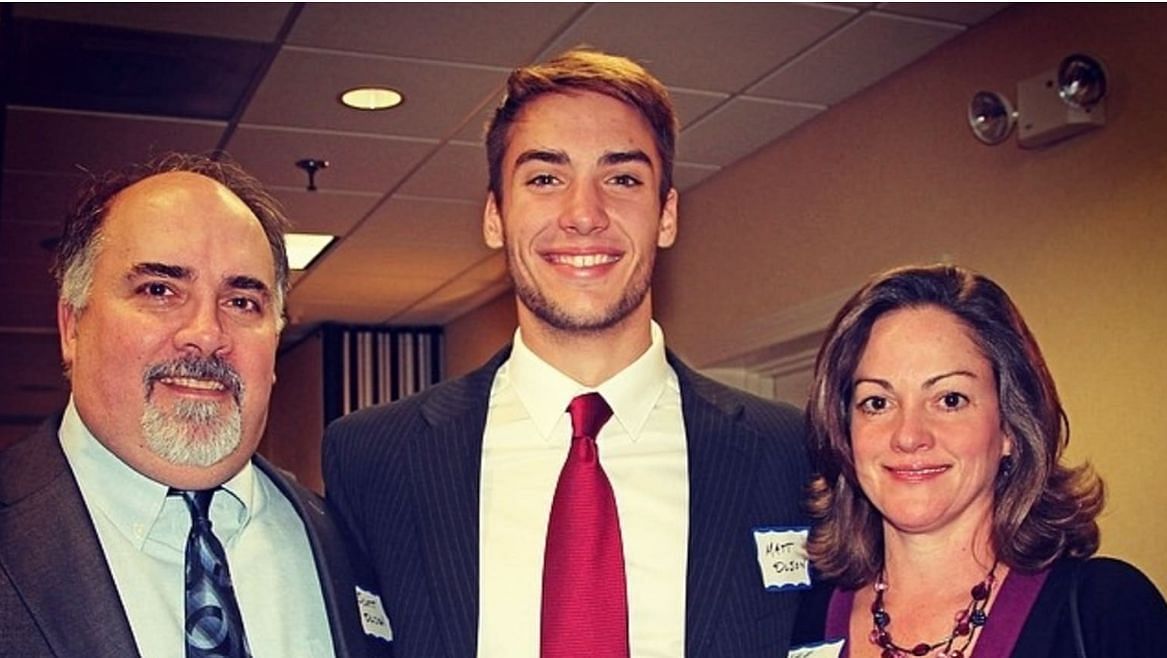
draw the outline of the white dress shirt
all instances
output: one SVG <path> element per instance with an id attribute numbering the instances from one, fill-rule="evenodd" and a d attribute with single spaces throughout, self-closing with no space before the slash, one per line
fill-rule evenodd
<path id="1" fill-rule="evenodd" d="M 686 442 L 678 381 L 665 356 L 663 333 L 653 322 L 651 347 L 631 365 L 592 390 L 552 368 L 528 349 L 517 331 L 509 360 L 499 368 L 493 383 L 484 437 L 480 510 L 480 595 L 478 653 L 479 657 L 535 658 L 539 656 L 543 558 L 548 520 L 555 488 L 571 442 L 571 421 L 566 407 L 574 396 L 595 390 L 602 395 L 614 412 L 597 437 L 601 463 L 613 487 L 621 526 L 628 589 L 630 650 L 638 658 L 679 656 L 683 655 L 688 526 L 688 487 Z"/>
<path id="2" fill-rule="evenodd" d="M 71 399 L 59 430 L 60 441 L 92 519 L 139 650 L 142 656 L 153 658 L 181 658 L 184 654 L 184 569 L 186 540 L 191 526 L 191 515 L 181 497 L 167 495 L 169 488 L 138 473 L 101 444 L 84 425 Z M 267 476 L 249 462 L 240 473 L 222 485 L 213 497 L 210 512 L 213 531 L 224 547 L 250 648 L 255 658 L 315 658 L 334 655 L 328 620 L 313 555 L 300 517 Z"/>

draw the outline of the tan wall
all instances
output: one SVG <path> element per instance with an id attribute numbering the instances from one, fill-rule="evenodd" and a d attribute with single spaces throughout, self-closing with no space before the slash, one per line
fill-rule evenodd
<path id="1" fill-rule="evenodd" d="M 321 334 L 317 332 L 279 355 L 277 362 L 277 381 L 273 389 L 267 429 L 259 448 L 260 453 L 282 468 L 292 472 L 301 484 L 320 493 L 323 489 L 321 470 L 321 442 L 324 426 L 323 401 L 323 360 Z"/>
<path id="2" fill-rule="evenodd" d="M 504 345 L 512 340 L 517 324 L 514 294 L 508 291 L 484 305 L 445 326 L 445 370 L 447 379 L 455 378 L 479 367 Z"/>
<path id="3" fill-rule="evenodd" d="M 744 328 L 783 309 L 857 287 L 868 274 L 897 264 L 946 258 L 988 273 L 1011 293 L 1043 347 L 1073 425 L 1070 461 L 1090 460 L 1107 480 L 1110 502 L 1102 519 L 1103 551 L 1137 563 L 1167 591 L 1164 511 L 1167 507 L 1167 404 L 1167 347 L 1167 73 L 1162 54 L 1167 43 L 1167 6 L 1105 5 L 1015 5 L 887 81 L 837 108 L 682 197 L 680 243 L 662 259 L 656 292 L 658 313 L 672 347 L 699 366 L 710 365 L 744 340 Z M 1055 67 L 1062 57 L 1080 50 L 1104 59 L 1111 77 L 1107 127 L 1040 151 L 1019 150 L 1015 135 L 1008 143 L 988 148 L 973 139 L 963 119 L 968 100 L 979 89 L 997 90 L 1016 100 L 1016 82 Z"/>

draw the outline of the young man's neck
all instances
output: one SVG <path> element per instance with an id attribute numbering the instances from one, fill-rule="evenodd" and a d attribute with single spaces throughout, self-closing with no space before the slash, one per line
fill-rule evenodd
<path id="1" fill-rule="evenodd" d="M 651 306 L 647 301 L 615 325 L 604 330 L 584 332 L 559 329 L 549 326 L 520 305 L 518 316 L 524 344 L 535 354 L 553 367 L 581 384 L 591 387 L 597 386 L 623 370 L 647 351 L 652 344 L 651 319 Z"/>

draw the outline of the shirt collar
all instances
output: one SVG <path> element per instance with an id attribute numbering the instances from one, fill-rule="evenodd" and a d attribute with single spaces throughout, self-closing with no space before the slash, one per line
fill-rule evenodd
<path id="1" fill-rule="evenodd" d="M 613 416 L 635 441 L 669 381 L 676 387 L 676 377 L 666 359 L 663 332 L 654 320 L 651 324 L 651 343 L 648 349 L 632 363 L 594 388 L 586 387 L 557 370 L 534 353 L 523 342 L 521 329 L 516 330 L 510 360 L 499 370 L 495 385 L 511 385 L 540 433 L 549 438 L 557 422 L 564 417 L 568 405 L 575 396 L 592 391 L 600 392 L 613 411 Z"/>
<path id="2" fill-rule="evenodd" d="M 160 518 L 170 487 L 139 473 L 113 453 L 92 434 L 78 414 L 71 396 L 58 431 L 61 447 L 92 512 L 102 514 L 140 551 L 155 522 Z M 240 508 L 237 516 L 239 529 L 264 507 L 266 501 L 255 480 L 254 468 L 249 460 L 242 470 L 220 487 L 229 492 Z M 146 530 L 135 533 L 135 528 Z M 104 486 L 115 482 L 117 486 Z"/>

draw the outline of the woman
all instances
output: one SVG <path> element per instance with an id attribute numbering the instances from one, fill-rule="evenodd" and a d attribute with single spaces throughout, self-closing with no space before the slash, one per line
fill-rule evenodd
<path id="1" fill-rule="evenodd" d="M 876 277 L 850 299 L 836 317 L 817 358 L 814 384 L 807 412 L 817 473 L 809 504 L 815 521 L 807 550 L 825 585 L 808 594 L 795 633 L 795 644 L 816 644 L 814 656 L 984 658 L 1097 657 L 1131 658 L 1166 655 L 1160 631 L 1167 629 L 1167 603 L 1143 573 L 1122 561 L 1090 557 L 1100 544 L 1096 518 L 1103 505 L 1103 485 L 1088 466 L 1071 468 L 1059 463 L 1070 432 L 1055 387 L 1034 338 L 1005 292 L 989 279 L 956 266 L 901 268 Z"/>

